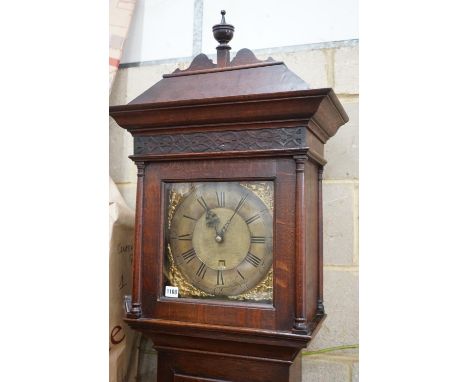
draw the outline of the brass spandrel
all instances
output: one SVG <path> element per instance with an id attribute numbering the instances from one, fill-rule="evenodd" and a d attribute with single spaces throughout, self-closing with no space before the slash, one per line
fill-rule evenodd
<path id="1" fill-rule="evenodd" d="M 171 189 L 169 195 L 168 213 L 167 228 L 170 229 L 171 227 L 172 219 L 174 215 L 176 209 L 183 197 L 181 193 L 174 191 L 176 190 Z"/>
<path id="2" fill-rule="evenodd" d="M 248 189 L 257 195 L 268 208 L 273 215 L 274 204 L 273 193 L 273 186 L 272 182 L 254 182 L 256 183 L 248 182 L 241 182 L 240 185 Z"/>
<path id="3" fill-rule="evenodd" d="M 168 257 L 169 261 L 168 272 L 167 276 L 169 281 L 171 285 L 179 288 L 179 295 L 182 297 L 207 297 L 212 295 L 200 290 L 188 282 L 183 276 L 175 264 L 172 253 L 170 244 L 168 244 Z"/>

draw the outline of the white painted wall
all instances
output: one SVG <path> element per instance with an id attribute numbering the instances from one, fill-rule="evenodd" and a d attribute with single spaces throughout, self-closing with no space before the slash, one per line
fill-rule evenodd
<path id="1" fill-rule="evenodd" d="M 244 48 L 256 49 L 354 39 L 358 38 L 358 0 L 203 0 L 202 52 L 213 55 L 217 44 L 212 35 L 211 27 L 221 20 L 220 9 L 226 9 L 226 21 L 233 24 L 236 29 L 231 45 L 234 51 Z M 138 0 L 135 14 L 124 49 L 121 63 L 129 63 L 192 56 L 194 12 L 194 0 Z"/>

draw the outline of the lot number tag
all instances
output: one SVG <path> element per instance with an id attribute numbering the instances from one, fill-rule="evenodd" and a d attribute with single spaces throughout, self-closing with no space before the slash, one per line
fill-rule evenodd
<path id="1" fill-rule="evenodd" d="M 165 296 L 168 297 L 177 298 L 178 296 L 178 287 L 168 286 L 166 286 L 165 289 Z"/>

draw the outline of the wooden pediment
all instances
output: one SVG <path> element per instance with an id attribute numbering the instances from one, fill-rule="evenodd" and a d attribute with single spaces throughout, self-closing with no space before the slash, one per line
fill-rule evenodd
<path id="1" fill-rule="evenodd" d="M 308 84 L 287 68 L 286 64 L 270 59 L 264 61 L 258 60 L 250 50 L 242 48 L 227 67 L 217 67 L 206 55 L 202 54 L 196 56 L 187 70 L 177 70 L 173 73 L 164 75 L 162 80 L 158 82 L 129 103 L 131 105 L 178 101 L 184 100 L 205 99 L 221 97 L 273 93 L 309 89 Z"/>

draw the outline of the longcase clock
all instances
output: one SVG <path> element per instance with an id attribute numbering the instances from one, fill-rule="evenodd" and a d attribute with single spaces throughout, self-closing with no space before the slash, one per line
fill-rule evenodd
<path id="1" fill-rule="evenodd" d="M 138 169 L 132 302 L 125 321 L 133 328 L 151 338 L 158 353 L 158 382 L 228 381 L 232 382 L 301 381 L 301 349 L 307 346 L 325 318 L 322 294 L 322 204 L 321 186 L 325 143 L 348 118 L 332 89 L 312 89 L 281 62 L 270 59 L 260 62 L 249 49 L 241 49 L 231 61 L 229 42 L 233 38 L 234 26 L 226 23 L 223 12 L 222 21 L 212 28 L 218 44 L 216 64 L 204 54 L 197 55 L 187 70 L 178 70 L 169 74 L 127 105 L 110 107 L 110 115 L 134 137 L 134 153 L 131 157 Z"/>

